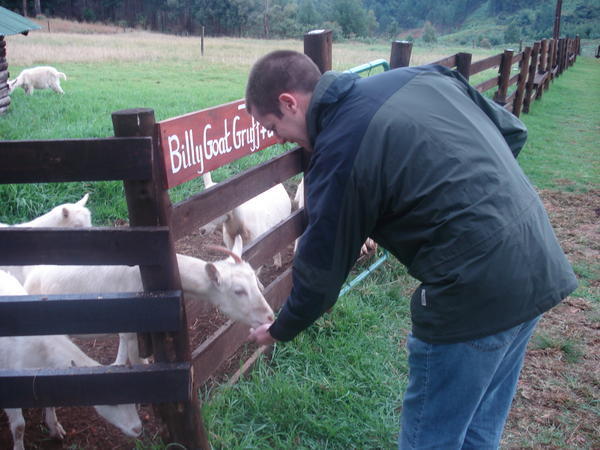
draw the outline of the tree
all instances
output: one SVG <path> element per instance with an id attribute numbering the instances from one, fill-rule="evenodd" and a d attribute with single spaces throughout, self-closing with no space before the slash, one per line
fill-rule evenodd
<path id="1" fill-rule="evenodd" d="M 511 22 L 504 32 L 504 42 L 507 43 L 515 43 L 519 42 L 520 38 L 521 38 L 519 26 L 514 22 Z"/>
<path id="2" fill-rule="evenodd" d="M 360 36 L 367 36 L 367 24 L 368 20 L 367 16 L 367 12 L 362 6 L 360 0 L 334 0 L 334 20 L 341 26 L 344 37 L 349 37 L 353 35 Z"/>
<path id="3" fill-rule="evenodd" d="M 431 23 L 432 22 L 426 21 L 424 27 L 424 31 L 422 37 L 423 41 L 427 43 L 433 43 L 437 42 L 437 37 L 435 29 Z"/>

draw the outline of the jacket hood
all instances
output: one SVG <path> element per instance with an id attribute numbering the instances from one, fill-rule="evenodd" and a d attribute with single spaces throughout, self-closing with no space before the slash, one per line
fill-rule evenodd
<path id="1" fill-rule="evenodd" d="M 345 97 L 349 91 L 353 88 L 354 84 L 359 77 L 357 74 L 343 72 L 329 71 L 322 75 L 316 86 L 307 111 L 307 127 L 311 144 L 314 148 L 315 139 L 322 127 L 321 113 L 329 106 L 336 103 L 341 99 Z"/>

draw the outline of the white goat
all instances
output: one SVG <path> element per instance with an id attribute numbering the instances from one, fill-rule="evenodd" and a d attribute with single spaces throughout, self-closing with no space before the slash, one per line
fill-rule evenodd
<path id="1" fill-rule="evenodd" d="M 76 227 L 91 227 L 91 211 L 85 206 L 90 195 L 87 192 L 80 200 L 75 203 L 64 203 L 55 207 L 48 212 L 28 222 L 17 224 L 12 226 L 19 227 Z M 7 271 L 17 278 L 21 284 L 25 282 L 26 273 L 31 266 L 5 266 L 0 268 Z M 4 224 L 0 224 L 0 226 L 11 226 Z"/>
<path id="2" fill-rule="evenodd" d="M 273 320 L 274 314 L 261 292 L 256 275 L 249 264 L 241 260 L 242 239 L 238 235 L 233 250 L 221 249 L 232 257 L 211 263 L 189 256 L 177 254 L 177 259 L 184 295 L 210 302 L 230 318 L 254 327 Z M 138 266 L 48 266 L 37 266 L 27 274 L 25 289 L 31 294 L 75 294 L 109 292 L 135 292 L 144 291 Z M 114 364 L 121 365 L 128 361 L 132 364 L 141 364 L 135 333 L 120 333 L 118 354 Z"/>
<path id="3" fill-rule="evenodd" d="M 287 218 L 291 212 L 291 202 L 286 190 L 282 184 L 278 184 L 236 207 L 231 211 L 201 227 L 200 234 L 210 234 L 218 225 L 222 224 L 223 240 L 227 248 L 232 248 L 236 236 L 241 235 L 245 246 L 259 236 Z M 204 173 L 203 178 L 206 189 L 215 184 L 210 173 Z M 274 256 L 274 265 L 279 269 L 282 265 L 282 258 L 280 252 Z"/>
<path id="4" fill-rule="evenodd" d="M 67 368 L 73 365 L 87 367 L 101 365 L 86 355 L 67 337 L 63 335 L 0 337 L 0 368 L 14 370 L 44 368 Z M 133 437 L 139 436 L 142 430 L 142 426 L 135 404 L 125 405 L 99 405 L 94 407 L 101 416 L 114 425 L 127 435 Z M 20 408 L 5 408 L 8 417 L 13 440 L 13 450 L 24 450 L 24 441 L 25 421 Z M 0 295 L 27 295 L 26 291 L 16 278 L 4 271 L 0 270 Z M 65 431 L 57 419 L 55 409 L 48 406 L 45 410 L 45 421 L 50 431 L 50 436 L 62 439 L 65 435 Z"/>
<path id="5" fill-rule="evenodd" d="M 294 197 L 294 205 L 295 209 L 299 209 L 304 207 L 304 179 L 302 179 L 298 185 L 296 193 Z M 361 247 L 360 256 L 366 255 L 372 250 L 377 249 L 377 243 L 373 240 L 371 238 L 367 238 Z M 296 252 L 298 243 L 298 239 L 296 239 L 294 247 L 294 252 Z"/>
<path id="6" fill-rule="evenodd" d="M 17 87 L 21 87 L 25 90 L 26 94 L 32 95 L 35 89 L 51 89 L 59 94 L 65 94 L 60 85 L 60 80 L 61 78 L 66 80 L 66 75 L 53 67 L 49 66 L 39 66 L 37 67 L 25 69 L 13 80 L 8 80 L 9 93 L 12 93 Z"/>

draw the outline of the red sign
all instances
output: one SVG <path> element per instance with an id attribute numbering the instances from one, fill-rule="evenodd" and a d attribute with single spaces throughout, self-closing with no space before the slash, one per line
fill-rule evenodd
<path id="1" fill-rule="evenodd" d="M 277 142 L 272 132 L 265 129 L 246 112 L 244 99 L 180 116 L 162 121 L 157 123 L 157 134 L 163 157 L 167 183 L 166 188 L 171 188 L 218 168 L 242 157 L 269 147 Z"/>

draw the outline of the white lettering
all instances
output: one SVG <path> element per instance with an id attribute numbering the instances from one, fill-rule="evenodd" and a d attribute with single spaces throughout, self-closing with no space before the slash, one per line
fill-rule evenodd
<path id="1" fill-rule="evenodd" d="M 182 164 L 181 160 L 180 149 L 179 150 L 180 144 L 179 139 L 177 135 L 172 135 L 167 138 L 168 142 L 169 150 L 171 165 L 171 172 L 174 174 L 178 172 L 181 168 L 181 164 Z M 175 147 L 172 146 L 175 145 Z"/>

